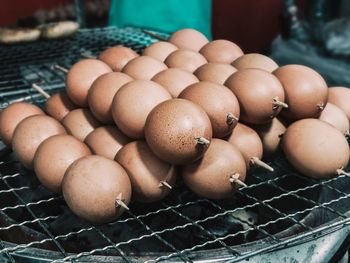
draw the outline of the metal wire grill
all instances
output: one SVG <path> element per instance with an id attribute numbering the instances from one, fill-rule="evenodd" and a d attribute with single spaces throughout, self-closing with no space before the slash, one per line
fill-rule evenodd
<path id="1" fill-rule="evenodd" d="M 28 262 L 52 261 L 57 262 L 67 261 L 76 262 L 143 262 L 176 261 L 189 262 L 204 259 L 215 262 L 222 261 L 235 262 L 322 236 L 347 226 L 349 221 L 347 213 L 350 208 L 350 179 L 345 175 L 322 181 L 307 178 L 295 172 L 281 154 L 269 162 L 275 169 L 274 173 L 265 172 L 255 169 L 250 172 L 247 179 L 248 186 L 242 188 L 228 200 L 214 201 L 200 198 L 189 191 L 180 180 L 170 196 L 163 201 L 147 205 L 135 203 L 130 204 L 131 209 L 115 222 L 99 226 L 94 226 L 74 216 L 67 207 L 62 197 L 53 194 L 40 185 L 34 174 L 21 166 L 12 153 L 2 146 L 0 168 L 0 259 L 5 262 L 14 262 L 19 258 Z M 103 28 L 105 29 L 82 30 L 73 38 L 63 40 L 43 41 L 33 44 L 0 47 L 0 104 L 2 108 L 14 101 L 25 100 L 38 104 L 43 103 L 43 98 L 31 89 L 31 84 L 40 82 L 46 91 L 52 93 L 64 87 L 64 75 L 52 69 L 53 65 L 58 64 L 68 67 L 80 58 L 82 52 L 94 55 L 109 46 L 121 44 L 131 47 L 140 52 L 144 46 L 156 40 L 135 29 Z"/>

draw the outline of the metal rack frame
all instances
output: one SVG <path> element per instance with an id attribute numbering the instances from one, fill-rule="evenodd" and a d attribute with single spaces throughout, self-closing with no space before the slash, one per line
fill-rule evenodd
<path id="1" fill-rule="evenodd" d="M 318 240 L 333 233 L 339 237 L 338 241 L 332 244 L 334 248 L 340 247 L 349 230 L 350 219 L 348 216 L 350 192 L 350 178 L 345 174 L 332 179 L 319 181 L 299 175 L 280 154 L 269 163 L 275 168 L 274 174 L 257 170 L 250 171 L 247 181 L 248 186 L 242 188 L 233 195 L 232 200 L 216 201 L 200 198 L 191 193 L 181 182 L 170 196 L 146 209 L 135 204 L 131 204 L 131 209 L 115 222 L 99 226 L 95 226 L 80 221 L 74 230 L 70 229 L 55 227 L 54 222 L 64 222 L 62 216 L 70 215 L 62 197 L 53 194 L 44 189 L 35 178 L 34 174 L 26 170 L 20 165 L 11 152 L 3 148 L 0 154 L 0 207 L 0 256 L 8 262 L 15 262 L 19 257 L 23 260 L 39 262 L 53 261 L 90 262 L 102 261 L 107 262 L 143 262 L 176 261 L 190 262 L 198 260 L 204 260 L 216 262 L 238 262 L 281 250 L 296 246 L 300 244 L 319 246 Z M 39 104 L 43 103 L 43 98 L 30 88 L 32 83 L 40 82 L 47 92 L 52 93 L 64 87 L 64 75 L 51 69 L 53 65 L 58 64 L 69 67 L 81 57 L 81 52 L 90 52 L 93 56 L 110 45 L 121 44 L 129 46 L 141 53 L 143 47 L 156 40 L 136 29 L 103 28 L 99 29 L 81 30 L 74 38 L 5 47 L 0 46 L 0 108 L 6 107 L 11 102 L 24 100 Z M 239 217 L 240 211 L 254 211 L 259 216 L 257 221 Z M 226 225 L 221 226 L 221 222 L 231 222 L 233 227 L 240 226 L 241 228 L 225 230 Z M 83 245 L 87 236 L 95 236 L 94 244 Z M 141 243 L 151 245 L 141 252 L 137 245 Z M 121 236 L 123 227 L 131 231 L 129 236 Z M 153 224 L 158 220 L 164 220 L 166 224 Z M 76 242 L 76 246 L 72 248 L 71 242 Z M 159 250 L 151 250 L 158 246 Z"/>

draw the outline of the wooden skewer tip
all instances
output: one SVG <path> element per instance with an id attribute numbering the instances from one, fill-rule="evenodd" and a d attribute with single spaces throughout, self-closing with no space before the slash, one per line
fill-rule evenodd
<path id="1" fill-rule="evenodd" d="M 57 65 L 54 65 L 54 68 L 58 70 L 59 70 L 64 73 L 68 73 L 68 69 L 59 65 L 55 64 Z"/>
<path id="2" fill-rule="evenodd" d="M 239 175 L 240 174 L 236 173 L 232 175 L 231 175 L 229 179 L 229 180 L 231 183 L 235 183 L 239 185 L 239 186 L 246 187 L 248 186 L 245 183 L 239 179 Z"/>
<path id="3" fill-rule="evenodd" d="M 51 96 L 38 85 L 34 83 L 32 84 L 32 88 L 33 88 L 39 93 L 47 99 L 49 99 Z"/>
<path id="4" fill-rule="evenodd" d="M 122 199 L 122 194 L 120 193 L 116 199 L 115 204 L 116 202 L 116 207 L 120 207 L 119 206 L 124 208 L 126 210 L 130 210 L 128 206 L 126 205 Z"/>
<path id="5" fill-rule="evenodd" d="M 163 180 L 164 181 L 160 181 L 159 186 L 160 187 L 166 187 L 171 190 L 172 188 L 172 187 L 167 181 Z"/>
<path id="6" fill-rule="evenodd" d="M 227 116 L 226 121 L 228 125 L 232 125 L 234 122 L 238 122 L 239 118 L 238 118 L 231 113 L 228 113 Z"/>
<path id="7" fill-rule="evenodd" d="M 210 143 L 211 142 L 207 139 L 203 137 L 198 137 L 196 138 L 195 139 L 197 144 L 205 145 L 209 145 Z"/>
<path id="8" fill-rule="evenodd" d="M 288 104 L 284 103 L 285 102 L 280 101 L 278 97 L 274 97 L 273 100 L 273 105 L 276 107 L 288 108 Z"/>
<path id="9" fill-rule="evenodd" d="M 258 166 L 267 170 L 271 172 L 275 171 L 274 170 L 274 168 L 269 165 L 258 158 L 256 157 L 252 157 L 250 160 L 253 165 Z"/>

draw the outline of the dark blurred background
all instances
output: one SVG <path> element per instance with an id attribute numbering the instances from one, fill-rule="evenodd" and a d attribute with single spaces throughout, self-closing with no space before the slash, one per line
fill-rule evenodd
<path id="1" fill-rule="evenodd" d="M 267 0 L 263 1 L 251 0 L 238 1 L 228 0 L 212 0 L 211 11 L 212 16 L 211 25 L 213 39 L 228 39 L 239 45 L 245 53 L 258 52 L 267 54 L 274 58 L 280 65 L 293 63 L 304 64 L 314 68 L 324 76 L 330 85 L 345 85 L 350 86 L 349 66 L 350 44 L 350 0 Z M 0 11 L 0 26 L 11 26 L 32 27 L 45 22 L 76 19 L 76 3 L 81 2 L 85 15 L 85 27 L 103 27 L 108 25 L 108 17 L 110 8 L 110 0 L 88 0 L 84 1 L 72 0 L 28 0 L 24 1 L 18 0 L 2 0 Z"/>
<path id="2" fill-rule="evenodd" d="M 283 0 L 277 0 L 260 1 L 252 0 L 236 1 L 228 0 L 212 0 L 212 32 L 215 39 L 222 38 L 232 40 L 242 47 L 245 52 L 257 52 L 269 46 L 271 42 L 281 31 L 283 10 Z M 14 25 L 29 26 L 44 22 L 61 20 L 74 18 L 74 1 L 72 0 L 11 0 L 2 0 L 0 11 L 0 26 Z M 108 21 L 109 0 L 86 0 L 85 6 L 87 17 L 87 27 L 93 27 L 106 26 Z M 299 0 L 297 3 L 299 8 L 304 12 L 307 0 Z"/>

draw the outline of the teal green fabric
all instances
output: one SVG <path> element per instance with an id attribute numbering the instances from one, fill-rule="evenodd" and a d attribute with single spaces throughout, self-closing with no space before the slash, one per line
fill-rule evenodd
<path id="1" fill-rule="evenodd" d="M 201 32 L 211 39 L 211 0 L 111 0 L 109 16 L 109 26 L 125 27 L 130 26 L 143 28 L 153 30 L 157 30 L 170 33 L 182 28 L 192 28 Z"/>

